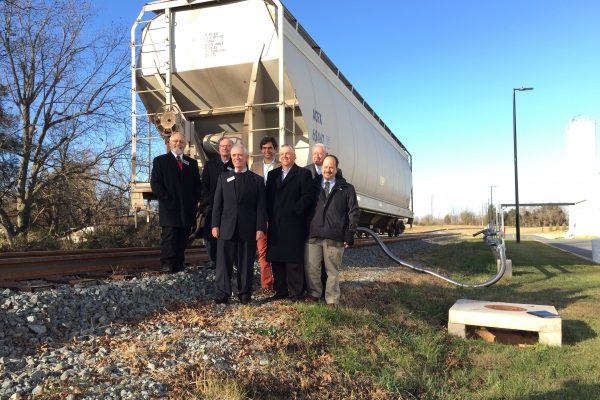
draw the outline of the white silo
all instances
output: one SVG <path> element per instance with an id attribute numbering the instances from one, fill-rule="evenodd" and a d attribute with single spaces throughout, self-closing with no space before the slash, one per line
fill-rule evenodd
<path id="1" fill-rule="evenodd" d="M 596 148 L 596 120 L 588 117 L 579 116 L 572 118 L 566 129 L 566 166 L 569 185 L 564 188 L 567 192 L 569 198 L 574 199 L 579 203 L 569 208 L 569 235 L 575 236 L 588 235 L 600 235 L 600 170 L 598 164 Z"/>

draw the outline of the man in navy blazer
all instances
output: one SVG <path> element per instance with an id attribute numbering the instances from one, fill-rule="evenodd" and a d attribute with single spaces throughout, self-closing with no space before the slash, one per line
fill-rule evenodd
<path id="1" fill-rule="evenodd" d="M 152 191 L 159 201 L 159 222 L 161 226 L 161 266 L 173 272 L 184 271 L 184 253 L 187 240 L 193 226 L 195 226 L 197 205 L 201 195 L 201 188 L 200 177 L 197 162 L 193 159 L 182 154 L 186 144 L 183 133 L 174 132 L 169 139 L 170 151 L 166 154 L 155 157 L 153 161 L 153 167 L 151 177 L 151 185 Z"/>
<path id="2" fill-rule="evenodd" d="M 263 178 L 247 169 L 248 151 L 242 144 L 235 144 L 231 150 L 231 159 L 235 170 L 222 173 L 218 179 L 213 203 L 212 222 L 212 235 L 217 239 L 216 273 L 214 303 L 223 304 L 228 302 L 231 295 L 231 276 L 234 262 L 237 267 L 237 294 L 242 305 L 250 302 L 252 293 L 254 262 L 256 251 L 256 242 L 265 236 L 267 220 L 265 188 Z"/>

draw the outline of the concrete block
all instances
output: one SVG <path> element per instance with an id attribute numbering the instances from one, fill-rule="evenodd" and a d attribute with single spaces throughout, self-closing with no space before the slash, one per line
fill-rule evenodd
<path id="1" fill-rule="evenodd" d="M 508 303 L 460 299 L 449 309 L 448 333 L 465 338 L 466 326 L 487 327 L 516 330 L 538 332 L 540 343 L 552 346 L 560 346 L 562 341 L 562 329 L 561 318 L 544 318 L 529 314 L 526 311 L 547 311 L 557 315 L 555 306 Z"/>
<path id="2" fill-rule="evenodd" d="M 512 278 L 512 260 L 508 259 L 506 261 L 506 265 L 505 272 L 503 276 L 505 278 Z M 497 261 L 497 269 L 499 270 L 501 266 L 501 261 L 499 258 Z"/>
<path id="3" fill-rule="evenodd" d="M 592 257 L 593 261 L 600 264 L 600 238 L 596 238 L 598 239 L 592 239 Z"/>

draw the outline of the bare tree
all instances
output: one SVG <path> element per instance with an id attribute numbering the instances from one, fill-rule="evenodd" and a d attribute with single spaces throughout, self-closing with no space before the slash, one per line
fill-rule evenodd
<path id="1" fill-rule="evenodd" d="M 12 130 L 12 157 L 17 161 L 16 172 L 0 189 L 0 223 L 10 244 L 17 238 L 27 241 L 38 198 L 49 187 L 86 173 L 119 154 L 123 150 L 124 142 L 123 137 L 115 138 L 115 132 L 125 132 L 121 124 L 127 113 L 123 109 L 127 74 L 126 37 L 113 28 L 100 32 L 85 32 L 93 15 L 90 1 L 68 0 L 5 0 L 0 3 L 0 83 L 8 87 L 8 96 L 17 121 Z"/>

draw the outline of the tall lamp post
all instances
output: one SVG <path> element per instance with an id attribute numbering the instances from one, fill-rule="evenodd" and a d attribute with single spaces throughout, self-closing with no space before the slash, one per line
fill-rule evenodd
<path id="1" fill-rule="evenodd" d="M 491 185 L 490 188 L 490 207 L 489 211 L 490 215 L 490 223 L 491 225 L 494 219 L 494 212 L 493 193 L 493 188 L 497 188 L 497 186 L 495 185 Z"/>
<path id="2" fill-rule="evenodd" d="M 515 196 L 516 216 L 516 242 L 520 244 L 520 220 L 519 207 L 518 184 L 518 178 L 517 155 L 517 140 L 516 117 L 516 98 L 515 93 L 518 91 L 528 91 L 534 89 L 531 87 L 522 87 L 520 88 L 513 88 L 513 130 L 514 152 L 514 161 L 515 183 Z"/>

